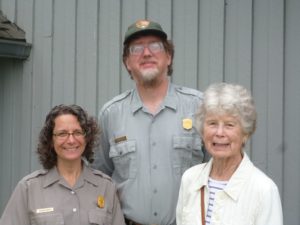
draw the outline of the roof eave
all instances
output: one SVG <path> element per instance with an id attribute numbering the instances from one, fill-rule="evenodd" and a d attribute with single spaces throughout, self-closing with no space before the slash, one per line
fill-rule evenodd
<path id="1" fill-rule="evenodd" d="M 0 57 L 8 58 L 21 59 L 26 59 L 29 57 L 31 49 L 31 44 L 21 41 L 15 41 L 3 39 L 0 38 Z"/>

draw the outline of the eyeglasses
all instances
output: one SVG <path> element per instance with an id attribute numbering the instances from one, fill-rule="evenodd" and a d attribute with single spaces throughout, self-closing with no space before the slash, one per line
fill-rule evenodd
<path id="1" fill-rule="evenodd" d="M 85 132 L 77 130 L 77 131 L 72 132 L 60 131 L 56 133 L 53 133 L 53 137 L 54 136 L 62 140 L 67 139 L 70 137 L 71 134 L 75 139 L 76 137 L 76 139 L 84 137 L 86 134 Z"/>
<path id="2" fill-rule="evenodd" d="M 132 45 L 129 47 L 129 51 L 131 55 L 136 55 L 136 56 L 140 55 L 145 51 L 143 50 L 147 47 L 150 52 L 154 54 L 157 53 L 158 53 L 164 50 L 164 46 L 163 46 L 162 42 L 152 42 L 150 43 L 145 45 L 141 44 L 136 44 Z"/>

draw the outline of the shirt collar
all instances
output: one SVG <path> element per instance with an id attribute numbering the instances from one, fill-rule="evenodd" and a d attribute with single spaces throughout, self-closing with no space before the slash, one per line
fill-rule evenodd
<path id="1" fill-rule="evenodd" d="M 232 176 L 229 181 L 224 190 L 230 197 L 236 201 L 237 201 L 239 196 L 244 189 L 245 184 L 246 186 L 247 181 L 251 175 L 252 171 L 254 168 L 253 164 L 250 160 L 247 154 L 244 151 L 243 156 L 243 158 L 240 164 L 237 169 Z"/>
<path id="2" fill-rule="evenodd" d="M 228 183 L 224 189 L 224 192 L 230 196 L 233 200 L 237 201 L 240 194 L 243 190 L 246 183 L 249 178 L 253 168 L 254 168 L 253 164 L 250 160 L 246 153 L 244 153 L 243 158 L 240 164 L 237 169 L 233 174 Z M 196 177 L 196 181 L 192 187 L 194 191 L 198 191 L 200 190 L 202 186 L 207 186 L 208 182 L 209 175 L 212 167 L 213 158 L 211 158 L 204 166 L 202 171 L 200 171 L 197 178 Z"/>
<path id="3" fill-rule="evenodd" d="M 176 90 L 176 86 L 170 82 L 169 83 L 168 90 L 164 100 L 161 107 L 163 108 L 167 107 L 172 109 L 175 111 L 177 108 L 176 96 L 175 94 Z M 143 108 L 143 103 L 141 100 L 136 87 L 133 90 L 133 92 L 131 102 L 131 110 L 133 114 L 139 110 Z"/>
<path id="4" fill-rule="evenodd" d="M 94 186 L 98 186 L 100 184 L 99 181 L 99 177 L 94 174 L 92 169 L 89 167 L 85 165 L 84 166 L 82 175 L 84 179 L 85 180 L 90 183 L 94 185 Z"/>
<path id="5" fill-rule="evenodd" d="M 97 178 L 89 167 L 88 168 L 84 162 L 83 165 L 83 169 L 81 174 L 79 178 L 76 186 L 80 186 L 83 185 L 83 181 L 85 180 L 90 183 L 91 183 L 96 186 L 100 185 L 99 184 L 98 178 Z M 60 174 L 59 174 L 56 166 L 51 169 L 48 172 L 45 177 L 43 181 L 43 188 L 45 188 L 53 184 L 54 183 L 58 182 L 62 179 L 61 178 Z"/>
<path id="6" fill-rule="evenodd" d="M 59 181 L 61 177 L 59 174 L 56 166 L 52 167 L 54 168 L 51 168 L 45 176 L 43 182 L 43 188 L 45 188 L 53 184 L 54 183 Z"/>
<path id="7" fill-rule="evenodd" d="M 206 163 L 205 164 L 202 170 L 203 171 L 199 171 L 198 176 L 196 179 L 196 181 L 192 187 L 192 188 L 194 191 L 198 191 L 200 190 L 202 186 L 207 186 L 208 182 L 208 180 L 212 165 L 212 158 Z"/>

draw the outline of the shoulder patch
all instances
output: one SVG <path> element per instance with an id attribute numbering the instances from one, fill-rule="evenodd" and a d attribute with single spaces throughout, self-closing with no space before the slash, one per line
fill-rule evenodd
<path id="1" fill-rule="evenodd" d="M 202 99 L 203 97 L 203 93 L 195 89 L 185 87 L 177 86 L 176 85 L 175 90 L 183 94 L 196 96 Z"/>
<path id="2" fill-rule="evenodd" d="M 128 90 L 114 97 L 110 100 L 104 104 L 101 110 L 102 111 L 109 107 L 111 105 L 115 103 L 116 102 L 120 101 L 124 99 L 132 93 L 133 89 L 129 89 L 131 90 Z"/>

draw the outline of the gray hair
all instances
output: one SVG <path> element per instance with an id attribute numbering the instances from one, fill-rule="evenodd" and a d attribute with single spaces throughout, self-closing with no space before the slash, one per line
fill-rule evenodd
<path id="1" fill-rule="evenodd" d="M 253 99 L 250 93 L 243 86 L 235 84 L 221 83 L 217 83 L 209 86 L 204 93 L 204 99 L 196 115 L 196 127 L 202 137 L 203 125 L 206 116 L 211 113 L 221 115 L 229 114 L 236 117 L 240 120 L 244 133 L 249 137 L 254 133 L 256 126 L 256 111 Z"/>

